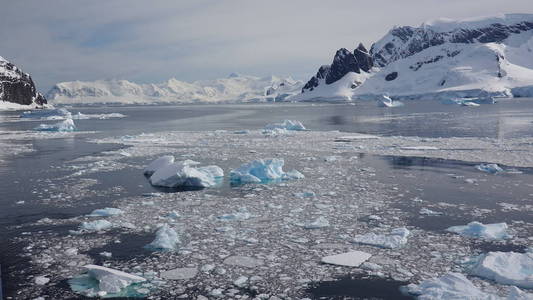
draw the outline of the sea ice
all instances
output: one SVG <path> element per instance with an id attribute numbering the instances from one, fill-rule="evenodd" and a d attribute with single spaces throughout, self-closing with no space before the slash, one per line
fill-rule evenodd
<path id="1" fill-rule="evenodd" d="M 435 211 L 426 208 L 422 208 L 419 212 L 419 214 L 429 216 L 436 216 L 441 215 L 444 213 Z"/>
<path id="2" fill-rule="evenodd" d="M 352 251 L 350 252 L 334 255 L 323 257 L 321 261 L 324 263 L 337 265 L 353 267 L 357 267 L 370 258 L 372 255 L 368 253 L 360 251 Z"/>
<path id="3" fill-rule="evenodd" d="M 161 157 L 160 157 L 151 162 L 148 166 L 146 166 L 144 170 L 144 174 L 150 176 L 154 173 L 159 169 L 165 166 L 172 164 L 175 160 L 174 156 L 170 155 L 166 155 Z"/>
<path id="4" fill-rule="evenodd" d="M 278 129 L 282 129 L 296 131 L 301 131 L 306 130 L 306 129 L 303 124 L 299 121 L 293 120 L 285 120 L 281 123 L 275 123 L 269 124 L 265 126 L 265 129 L 270 130 Z"/>
<path id="5" fill-rule="evenodd" d="M 217 183 L 217 179 L 223 176 L 224 172 L 219 166 L 209 166 L 196 168 L 191 165 L 196 162 L 187 161 L 168 164 L 156 170 L 149 179 L 151 184 L 155 186 L 170 187 L 172 188 L 181 186 L 190 187 L 199 187 L 203 188 L 215 186 Z"/>
<path id="6" fill-rule="evenodd" d="M 238 212 L 233 213 L 229 214 L 224 214 L 217 217 L 217 218 L 221 220 L 232 221 L 241 221 L 250 219 L 252 216 L 245 207 L 241 207 Z"/>
<path id="7" fill-rule="evenodd" d="M 46 285 L 49 281 L 50 283 L 50 279 L 44 276 L 38 276 L 34 278 L 34 282 L 38 285 Z"/>
<path id="8" fill-rule="evenodd" d="M 445 230 L 456 233 L 465 236 L 477 238 L 496 239 L 504 239 L 512 237 L 507 232 L 508 227 L 506 223 L 485 224 L 475 221 L 463 226 L 452 226 Z"/>
<path id="9" fill-rule="evenodd" d="M 57 117 L 57 119 L 63 119 L 67 117 L 71 116 L 71 114 L 67 109 L 63 108 L 58 108 L 60 109 L 47 109 L 39 110 L 41 109 L 28 111 L 23 112 L 20 116 L 20 118 L 41 119 L 47 119 L 51 120 L 55 117 Z"/>
<path id="10" fill-rule="evenodd" d="M 172 251 L 177 250 L 180 243 L 180 239 L 178 233 L 172 228 L 167 224 L 162 225 L 156 232 L 156 236 L 154 240 L 149 244 L 145 246 L 147 249 L 163 251 Z"/>
<path id="11" fill-rule="evenodd" d="M 242 165 L 238 168 L 230 172 L 230 178 L 232 182 L 244 184 L 245 183 L 264 183 L 272 181 L 280 180 L 299 179 L 304 178 L 303 174 L 295 170 L 285 173 L 282 168 L 284 164 L 284 159 L 273 158 L 271 159 L 259 159 Z"/>
<path id="12" fill-rule="evenodd" d="M 163 279 L 174 280 L 184 280 L 194 278 L 197 274 L 199 269 L 195 268 L 177 268 L 175 269 L 169 270 L 162 272 L 161 271 L 161 276 Z"/>
<path id="13" fill-rule="evenodd" d="M 533 289 L 533 253 L 499 252 L 490 252 L 481 256 L 476 264 L 472 268 L 469 272 L 473 275 L 495 281 L 501 284 L 512 285 L 528 289 Z"/>
<path id="14" fill-rule="evenodd" d="M 329 221 L 323 216 L 319 216 L 318 218 L 312 221 L 308 221 L 303 223 L 298 223 L 297 225 L 302 227 L 306 229 L 319 229 L 327 227 L 331 226 L 330 225 Z"/>
<path id="15" fill-rule="evenodd" d="M 244 276 L 239 276 L 233 283 L 234 285 L 238 287 L 244 287 L 248 281 L 249 279 L 248 277 Z"/>
<path id="16" fill-rule="evenodd" d="M 105 230 L 110 228 L 114 225 L 112 223 L 106 220 L 96 220 L 94 221 L 86 222 L 82 222 L 82 223 L 79 228 L 81 232 L 86 231 L 92 232 Z"/>
<path id="17" fill-rule="evenodd" d="M 480 164 L 475 166 L 478 170 L 492 174 L 494 174 L 499 173 L 505 171 L 497 164 Z"/>
<path id="18" fill-rule="evenodd" d="M 410 231 L 404 227 L 393 229 L 390 234 L 381 234 L 369 233 L 362 235 L 358 235 L 354 237 L 353 242 L 356 243 L 370 245 L 385 248 L 392 248 L 390 249 L 401 247 L 407 243 Z"/>
<path id="19" fill-rule="evenodd" d="M 95 217 L 104 217 L 118 215 L 125 213 L 120 209 L 116 208 L 104 208 L 102 209 L 96 209 L 91 212 L 92 213 L 86 216 Z"/>
<path id="20" fill-rule="evenodd" d="M 125 297 L 130 296 L 137 297 L 142 296 L 135 290 L 131 288 L 131 285 L 147 281 L 142 277 L 106 267 L 94 265 L 86 265 L 83 267 L 87 270 L 87 274 L 76 277 L 69 280 L 70 287 L 74 291 L 90 297 L 103 296 L 107 298 L 116 297 Z"/>
<path id="21" fill-rule="evenodd" d="M 54 124 L 42 124 L 35 128 L 36 131 L 41 131 L 60 132 L 71 132 L 76 130 L 76 127 L 73 120 L 69 118 L 61 122 Z"/>
<path id="22" fill-rule="evenodd" d="M 263 260 L 245 256 L 229 256 L 231 257 L 227 257 L 224 261 L 225 264 L 230 265 L 244 267 L 250 268 L 254 268 L 260 266 L 264 264 Z"/>

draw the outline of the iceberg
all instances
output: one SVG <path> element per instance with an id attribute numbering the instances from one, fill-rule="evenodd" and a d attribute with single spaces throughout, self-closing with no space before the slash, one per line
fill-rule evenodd
<path id="1" fill-rule="evenodd" d="M 151 162 L 148 166 L 146 166 L 144 170 L 144 174 L 150 176 L 154 173 L 159 169 L 165 166 L 172 164 L 175 160 L 174 156 L 170 155 L 166 155 L 161 157 L 160 157 Z"/>
<path id="2" fill-rule="evenodd" d="M 499 239 L 504 239 L 512 237 L 507 232 L 508 227 L 506 223 L 484 224 L 475 221 L 463 226 L 453 226 L 446 229 L 446 231 L 453 232 L 465 236 L 469 237 L 490 239 L 494 240 Z"/>
<path id="3" fill-rule="evenodd" d="M 533 253 L 499 252 L 489 252 L 489 253 L 482 255 L 476 264 L 470 269 L 470 274 L 497 282 L 497 283 L 517 286 L 522 288 L 531 289 L 533 288 Z"/>
<path id="4" fill-rule="evenodd" d="M 57 119 L 64 119 L 71 116 L 71 114 L 67 109 L 63 108 L 58 108 L 60 109 L 46 109 L 27 111 L 23 112 L 19 117 L 21 118 L 32 119 L 46 119 L 50 120 Z"/>
<path id="5" fill-rule="evenodd" d="M 39 131 L 62 132 L 71 132 L 76 130 L 76 127 L 73 120 L 70 118 L 68 118 L 63 121 L 55 124 L 42 124 L 35 128 L 34 130 Z"/>
<path id="6" fill-rule="evenodd" d="M 388 248 L 392 249 L 394 248 L 398 248 L 406 244 L 408 240 L 408 236 L 410 235 L 410 231 L 404 227 L 393 229 L 390 234 L 381 234 L 369 233 L 362 235 L 358 235 L 353 238 L 352 242 L 356 243 L 369 245 L 384 248 Z"/>
<path id="7" fill-rule="evenodd" d="M 399 107 L 405 105 L 401 102 L 399 101 L 393 101 L 389 96 L 385 95 L 381 95 L 378 100 L 378 106 L 381 107 Z"/>
<path id="8" fill-rule="evenodd" d="M 499 173 L 504 171 L 499 165 L 495 164 L 480 164 L 475 166 L 478 170 L 492 174 L 494 174 Z"/>
<path id="9" fill-rule="evenodd" d="M 275 123 L 269 124 L 264 127 L 264 129 L 269 130 L 283 129 L 293 131 L 302 131 L 306 130 L 306 129 L 303 124 L 299 121 L 293 120 L 285 120 L 281 123 Z"/>
<path id="10" fill-rule="evenodd" d="M 360 251 L 352 251 L 350 252 L 328 256 L 322 258 L 321 261 L 324 263 L 336 265 L 354 267 L 358 267 L 372 256 L 372 254 Z"/>
<path id="11" fill-rule="evenodd" d="M 92 232 L 105 230 L 110 228 L 114 226 L 113 225 L 112 223 L 106 220 L 95 220 L 97 221 L 83 222 L 80 226 L 80 232 L 89 231 L 87 232 Z"/>
<path id="12" fill-rule="evenodd" d="M 146 281 L 146 279 L 142 277 L 106 267 L 94 265 L 85 265 L 84 267 L 88 273 L 72 278 L 68 282 L 73 291 L 89 297 L 101 297 L 105 298 L 122 297 L 143 297 L 147 295 L 139 292 L 140 289 L 134 289 L 135 285 Z"/>
<path id="13" fill-rule="evenodd" d="M 118 215 L 125 213 L 120 209 L 114 208 L 104 208 L 102 209 L 96 209 L 91 212 L 92 213 L 86 216 L 93 217 L 104 217 Z"/>
<path id="14" fill-rule="evenodd" d="M 284 159 L 273 158 L 271 159 L 259 159 L 242 165 L 238 168 L 230 172 L 230 178 L 231 182 L 240 184 L 251 183 L 264 183 L 281 180 L 300 179 L 304 178 L 306 176 L 295 170 L 284 172 L 282 168 L 284 164 Z"/>
<path id="15" fill-rule="evenodd" d="M 167 187 L 171 188 L 180 187 L 198 187 L 202 188 L 213 187 L 218 183 L 217 179 L 223 177 L 224 173 L 222 169 L 217 166 L 193 167 L 192 165 L 197 163 L 189 160 L 182 162 L 172 163 L 162 166 L 155 171 L 149 179 L 150 183 L 155 186 Z"/>
<path id="16" fill-rule="evenodd" d="M 167 251 L 172 251 L 176 250 L 181 242 L 177 232 L 167 224 L 162 225 L 156 232 L 156 236 L 154 240 L 149 244 L 144 247 L 152 250 Z"/>
<path id="17" fill-rule="evenodd" d="M 451 272 L 439 277 L 426 280 L 417 285 L 412 284 L 402 287 L 402 290 L 411 295 L 417 296 L 417 299 L 424 300 L 458 299 L 475 299 L 494 300 L 501 299 L 500 297 L 486 293 L 478 288 L 467 278 L 463 274 Z"/>

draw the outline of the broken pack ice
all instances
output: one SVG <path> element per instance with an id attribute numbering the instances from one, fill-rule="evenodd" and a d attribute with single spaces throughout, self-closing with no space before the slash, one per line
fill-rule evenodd
<path id="1" fill-rule="evenodd" d="M 370 245 L 379 247 L 384 248 L 388 248 L 392 249 L 401 247 L 407 243 L 410 231 L 404 227 L 394 229 L 388 234 L 381 234 L 369 233 L 362 235 L 358 235 L 353 238 L 352 242 L 362 244 Z"/>
<path id="2" fill-rule="evenodd" d="M 35 128 L 34 130 L 39 131 L 60 132 L 71 132 L 76 130 L 76 127 L 73 120 L 70 118 L 68 118 L 63 121 L 55 124 L 42 124 Z"/>
<path id="3" fill-rule="evenodd" d="M 265 129 L 270 130 L 278 129 L 282 129 L 296 131 L 301 131 L 306 130 L 306 129 L 303 124 L 299 121 L 293 120 L 285 120 L 281 123 L 275 123 L 269 124 L 265 126 Z"/>

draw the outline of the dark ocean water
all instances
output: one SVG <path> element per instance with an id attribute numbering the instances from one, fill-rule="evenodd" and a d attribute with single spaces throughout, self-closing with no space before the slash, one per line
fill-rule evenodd
<path id="1" fill-rule="evenodd" d="M 102 120 L 95 119 L 75 121 L 79 131 L 95 131 L 90 133 L 56 139 L 39 139 L 22 141 L 32 143 L 35 151 L 14 157 L 0 164 L 0 263 L 2 267 L 2 278 L 5 295 L 15 295 L 17 287 L 16 280 L 9 273 L 25 265 L 25 260 L 17 256 L 22 245 L 15 243 L 13 239 L 29 228 L 20 229 L 16 226 L 31 223 L 43 218 L 69 218 L 90 212 L 93 208 L 99 208 L 118 198 L 156 191 L 137 170 L 123 170 L 106 174 L 106 181 L 94 187 L 103 190 L 119 184 L 127 188 L 118 195 L 110 195 L 89 197 L 83 206 L 62 208 L 40 204 L 39 199 L 46 196 L 49 183 L 44 179 L 60 177 L 70 172 L 51 167 L 70 160 L 104 151 L 120 149 L 118 145 L 89 143 L 86 139 L 173 130 L 195 131 L 200 130 L 219 130 L 258 129 L 269 123 L 287 119 L 300 120 L 311 130 L 354 132 L 394 136 L 445 137 L 487 137 L 503 139 L 511 137 L 533 137 L 533 99 L 515 99 L 478 107 L 463 107 L 455 105 L 445 105 L 432 101 L 418 101 L 406 102 L 406 106 L 394 108 L 379 108 L 373 103 L 367 102 L 355 105 L 341 104 L 268 104 L 222 105 L 84 107 L 67 108 L 74 113 L 81 112 L 85 114 L 122 113 L 127 118 Z M 405 195 L 405 203 L 416 196 L 436 202 L 446 201 L 460 203 L 467 201 L 480 207 L 494 208 L 497 202 L 503 199 L 509 203 L 529 197 L 532 188 L 523 183 L 533 183 L 533 171 L 526 169 L 522 170 L 525 174 L 490 177 L 478 186 L 468 186 L 457 190 L 457 182 L 448 174 L 453 173 L 467 178 L 478 173 L 471 163 L 414 157 L 406 158 L 366 156 L 365 160 L 377 170 L 378 178 L 384 182 L 394 182 L 412 191 Z M 343 280 L 337 285 L 327 284 L 315 286 L 312 291 L 317 297 L 375 297 L 379 299 L 400 299 L 396 289 L 398 283 L 387 281 L 381 282 L 384 292 L 372 295 L 367 292 L 360 294 Z M 428 230 L 442 230 L 450 225 L 470 221 L 467 216 L 457 215 L 434 222 L 433 217 L 420 218 L 411 206 L 399 204 L 402 209 L 414 211 L 411 224 Z M 0 112 L 0 131 L 22 131 L 31 130 L 42 123 L 53 123 L 58 121 L 18 120 L 19 112 Z M 501 222 L 510 219 L 532 221 L 528 213 L 510 212 L 497 220 Z M 380 283 L 378 279 L 363 279 L 378 291 Z M 100 179 L 102 175 L 97 173 L 82 177 Z M 490 216 L 478 220 L 485 222 L 496 221 Z M 58 230 L 41 226 L 32 230 Z M 425 180 L 413 180 L 407 173 Z M 352 279 L 354 285 L 359 286 L 362 282 Z M 20 201 L 24 201 L 23 205 L 15 204 Z"/>

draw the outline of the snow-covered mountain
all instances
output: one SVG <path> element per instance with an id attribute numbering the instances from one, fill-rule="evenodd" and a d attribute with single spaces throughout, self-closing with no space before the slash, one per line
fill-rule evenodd
<path id="1" fill-rule="evenodd" d="M 226 78 L 211 80 L 197 81 L 192 83 L 171 79 L 163 83 L 151 84 L 139 84 L 124 80 L 77 81 L 57 83 L 46 95 L 52 104 L 83 104 L 106 103 L 144 104 L 155 103 L 182 103 L 205 102 L 209 103 L 220 102 L 248 102 L 271 101 L 283 101 L 287 96 L 297 94 L 301 89 L 304 83 L 290 78 L 279 78 L 274 76 L 262 78 L 232 73 Z"/>
<path id="2" fill-rule="evenodd" d="M 24 72 L 11 63 L 0 56 L 0 107 L 13 107 L 10 105 L 41 105 L 46 104 L 46 99 L 41 94 L 37 92 L 34 84 L 30 75 Z"/>
<path id="3" fill-rule="evenodd" d="M 445 19 L 425 23 L 418 27 L 405 26 L 393 28 L 380 40 L 373 44 L 368 53 L 361 44 L 353 53 L 343 48 L 336 52 L 332 65 L 320 67 L 319 72 L 302 88 L 302 93 L 288 98 L 293 101 L 310 100 L 346 100 L 370 98 L 385 94 L 398 99 L 468 97 L 476 97 L 489 94 L 500 96 L 533 96 L 533 14 L 509 14 L 499 16 L 457 21 Z"/>

